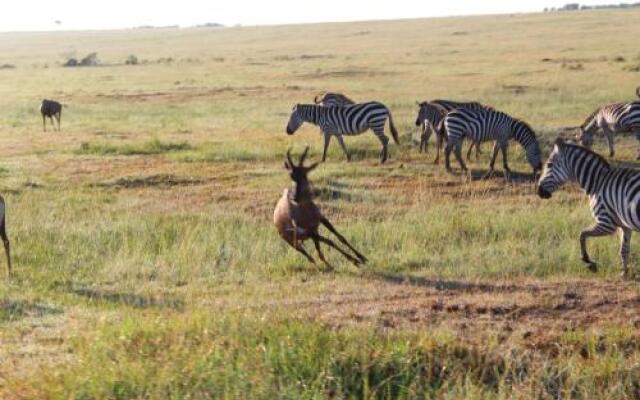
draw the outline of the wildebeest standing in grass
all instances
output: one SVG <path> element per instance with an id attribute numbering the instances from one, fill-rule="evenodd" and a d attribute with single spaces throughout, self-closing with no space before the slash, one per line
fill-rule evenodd
<path id="1" fill-rule="evenodd" d="M 6 206 L 4 198 L 0 195 L 0 239 L 2 240 L 4 247 L 7 260 L 8 275 L 11 276 L 12 274 L 12 266 L 10 252 L 10 243 L 6 231 Z"/>
<path id="2" fill-rule="evenodd" d="M 395 143 L 399 144 L 398 133 L 393 122 L 392 116 L 389 110 L 384 104 L 377 102 L 368 102 L 342 106 L 325 107 L 313 104 L 299 104 L 293 107 L 286 129 L 287 134 L 292 135 L 305 122 L 312 123 L 320 128 L 324 137 L 324 145 L 322 161 L 326 160 L 327 149 L 332 135 L 336 137 L 348 160 L 352 157 L 347 150 L 342 135 L 357 135 L 371 129 L 382 144 L 380 155 L 381 164 L 388 159 L 388 151 L 387 147 L 389 140 L 384 132 L 385 124 L 388 119 L 391 133 Z"/>
<path id="3" fill-rule="evenodd" d="M 335 249 L 357 266 L 366 262 L 366 258 L 353 247 L 333 226 L 322 214 L 317 206 L 313 202 L 310 184 L 307 177 L 308 173 L 317 167 L 318 162 L 305 168 L 304 164 L 309 148 L 307 147 L 301 156 L 298 165 L 295 165 L 291 158 L 290 151 L 287 151 L 287 158 L 284 164 L 293 182 L 292 190 L 286 189 L 278 202 L 274 211 L 274 222 L 279 234 L 286 242 L 303 255 L 311 262 L 315 264 L 314 260 L 307 252 L 303 246 L 303 241 L 311 238 L 314 243 L 319 257 L 327 266 L 331 267 L 324 257 L 319 244 L 324 243 Z M 349 248 L 356 256 L 350 254 L 336 245 L 331 239 L 321 236 L 318 231 L 320 224 L 324 225 L 327 229 L 337 236 L 340 242 Z"/>
<path id="4" fill-rule="evenodd" d="M 56 126 L 53 120 L 54 116 L 57 121 L 58 125 L 57 130 L 60 131 L 60 123 L 62 107 L 62 104 L 58 102 L 53 100 L 43 99 L 40 107 L 40 111 L 42 115 L 43 121 L 43 130 L 46 131 L 46 118 L 49 118 L 54 129 L 56 131 Z"/>

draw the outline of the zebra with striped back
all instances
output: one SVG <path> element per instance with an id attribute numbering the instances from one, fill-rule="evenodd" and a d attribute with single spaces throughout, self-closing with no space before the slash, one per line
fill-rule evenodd
<path id="1" fill-rule="evenodd" d="M 450 156 L 452 149 L 462 169 L 466 172 L 467 168 L 461 156 L 461 147 L 463 139 L 467 137 L 476 142 L 495 140 L 493 152 L 488 171 L 484 178 L 492 176 L 498 152 L 501 149 L 505 174 L 505 179 L 509 179 L 510 170 L 507 161 L 507 151 L 509 139 L 513 139 L 522 145 L 526 152 L 527 160 L 532 167 L 535 176 L 542 168 L 540 147 L 534 132 L 528 124 L 499 111 L 489 108 L 479 109 L 458 109 L 448 113 L 445 119 L 445 125 L 448 136 L 445 151 L 445 161 L 447 170 L 451 173 Z"/>
<path id="2" fill-rule="evenodd" d="M 459 102 L 447 100 L 435 100 L 430 102 L 428 101 L 418 103 L 419 109 L 415 124 L 422 128 L 420 147 L 420 153 L 423 149 L 427 150 L 428 141 L 432 133 L 435 132 L 437 139 L 437 150 L 436 157 L 434 161 L 435 165 L 439 163 L 440 151 L 447 136 L 444 124 L 444 119 L 447 113 L 458 108 L 469 108 L 474 109 L 488 107 L 476 102 Z M 476 148 L 476 161 L 479 157 L 480 151 L 479 143 L 473 142 L 469 148 L 467 154 L 467 160 L 471 159 L 471 152 L 474 147 Z"/>
<path id="3" fill-rule="evenodd" d="M 299 104 L 293 107 L 286 129 L 287 134 L 291 135 L 295 133 L 304 122 L 312 123 L 320 128 L 324 137 L 324 145 L 322 161 L 326 161 L 326 154 L 331 137 L 335 135 L 349 162 L 351 157 L 345 146 L 342 135 L 358 135 L 371 128 L 383 146 L 379 156 L 382 164 L 388 159 L 387 145 L 389 140 L 384 131 L 385 125 L 388 118 L 391 133 L 395 143 L 399 145 L 398 133 L 394 125 L 391 113 L 386 106 L 378 102 L 369 102 L 351 105 L 327 107 L 311 104 Z"/>
<path id="4" fill-rule="evenodd" d="M 583 146 L 591 149 L 593 144 L 595 134 L 599 127 L 603 132 L 608 144 L 610 157 L 614 157 L 615 153 L 614 144 L 614 134 L 621 133 L 632 132 L 639 141 L 640 139 L 640 101 L 625 103 L 614 103 L 602 106 L 597 109 L 588 116 L 579 128 L 576 138 Z M 636 91 L 640 98 L 640 86 Z M 637 157 L 640 160 L 640 148 Z"/>
<path id="5" fill-rule="evenodd" d="M 60 131 L 60 123 L 62 107 L 62 104 L 58 102 L 53 100 L 43 99 L 41 103 L 40 110 L 42 116 L 43 122 L 43 129 L 46 133 L 46 118 L 48 116 L 55 132 L 56 126 L 53 120 L 54 116 L 57 121 L 58 125 L 57 130 Z"/>
<path id="6" fill-rule="evenodd" d="M 593 226 L 582 231 L 579 237 L 582 259 L 593 272 L 597 271 L 597 264 L 590 258 L 586 248 L 586 240 L 591 237 L 598 237 L 612 234 L 618 230 L 621 235 L 620 255 L 622 262 L 623 275 L 628 275 L 628 263 L 631 235 L 632 231 L 640 231 L 640 171 L 635 169 L 621 168 L 612 167 L 605 158 L 590 150 L 577 145 L 566 143 L 561 139 L 557 139 L 538 183 L 538 195 L 544 199 L 549 199 L 556 190 L 567 181 L 577 182 L 589 198 L 590 209 L 596 221 Z"/>
<path id="7" fill-rule="evenodd" d="M 326 107 L 337 106 L 343 106 L 348 105 L 355 104 L 355 102 L 345 95 L 338 93 L 327 92 L 321 97 L 318 95 L 314 97 L 314 103 L 318 105 L 322 105 Z"/>

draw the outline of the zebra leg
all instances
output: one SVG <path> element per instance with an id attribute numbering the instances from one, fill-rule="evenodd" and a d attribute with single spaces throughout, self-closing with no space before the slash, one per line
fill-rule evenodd
<path id="1" fill-rule="evenodd" d="M 456 158 L 460 165 L 463 172 L 468 172 L 466 165 L 463 160 L 462 155 L 462 143 L 460 143 L 455 147 L 454 151 Z"/>
<path id="2" fill-rule="evenodd" d="M 482 153 L 481 150 L 481 141 L 480 143 L 479 141 L 475 143 L 476 155 L 476 161 L 480 160 L 479 159 L 480 154 Z"/>
<path id="3" fill-rule="evenodd" d="M 331 135 L 323 132 L 324 138 L 324 146 L 323 151 L 322 162 L 325 162 L 327 152 L 331 137 Z"/>
<path id="4" fill-rule="evenodd" d="M 586 239 L 590 237 L 599 237 L 609 235 L 616 231 L 615 227 L 612 228 L 608 226 L 604 225 L 598 225 L 597 222 L 594 226 L 588 229 L 584 230 L 580 233 L 580 243 L 581 249 L 582 261 L 587 264 L 588 268 L 593 272 L 597 272 L 597 264 L 591 260 L 587 252 L 586 245 Z"/>
<path id="5" fill-rule="evenodd" d="M 607 141 L 609 149 L 609 157 L 614 157 L 615 153 L 614 146 L 614 137 L 613 133 L 606 123 L 602 128 L 604 133 L 604 135 Z"/>
<path id="6" fill-rule="evenodd" d="M 58 131 L 60 131 L 61 127 L 60 129 L 60 114 L 56 114 L 55 116 L 57 123 L 58 127 Z"/>
<path id="7" fill-rule="evenodd" d="M 620 254 L 622 261 L 622 276 L 625 277 L 628 275 L 628 261 L 630 250 L 630 242 L 631 238 L 632 230 L 628 228 L 623 227 L 619 229 L 621 234 Z"/>
<path id="8" fill-rule="evenodd" d="M 466 161 L 471 161 L 471 153 L 475 145 L 477 149 L 477 146 L 475 142 L 472 142 L 468 149 L 466 159 L 468 160 Z M 476 162 L 477 160 L 477 155 L 476 156 Z M 475 153 L 477 154 L 477 152 Z"/>
<path id="9" fill-rule="evenodd" d="M 490 163 L 488 172 L 483 176 L 483 179 L 488 179 L 492 177 L 494 172 L 494 167 L 496 159 L 497 159 L 498 151 L 500 147 L 497 140 L 496 142 L 495 140 L 494 144 L 492 156 Z"/>
<path id="10" fill-rule="evenodd" d="M 325 264 L 328 268 L 333 270 L 333 268 L 328 262 L 325 258 L 320 246 L 320 241 L 318 237 L 316 236 L 312 236 L 314 237 L 311 237 L 314 243 L 316 250 L 321 261 L 325 263 Z"/>
<path id="11" fill-rule="evenodd" d="M 351 161 L 351 157 L 344 143 L 342 135 L 337 135 L 336 137 L 342 149 L 346 156 L 347 160 L 347 161 Z"/>
<path id="12" fill-rule="evenodd" d="M 54 130 L 55 132 L 56 130 L 56 128 L 54 120 L 53 121 L 53 116 L 51 115 L 49 116 L 50 122 Z"/>
<path id="13" fill-rule="evenodd" d="M 439 164 L 439 162 L 440 152 L 443 146 L 444 138 L 442 134 L 438 132 L 436 132 L 436 136 L 437 142 L 436 147 L 436 157 L 434 160 L 434 164 Z"/>
<path id="14" fill-rule="evenodd" d="M 511 171 L 508 165 L 507 156 L 507 149 L 508 145 L 507 142 L 504 142 L 500 144 L 501 153 L 502 153 L 503 163 L 504 175 L 506 181 L 510 180 Z"/>
<path id="15" fill-rule="evenodd" d="M 382 127 L 374 129 L 374 132 L 377 137 L 382 144 L 382 149 L 380 153 L 380 160 L 383 165 L 386 161 L 388 157 L 388 146 L 387 146 L 389 141 L 388 137 L 384 134 L 384 126 L 382 126 Z"/>

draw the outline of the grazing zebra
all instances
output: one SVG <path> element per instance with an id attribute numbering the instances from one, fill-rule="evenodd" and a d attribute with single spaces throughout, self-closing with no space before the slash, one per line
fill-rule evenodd
<path id="1" fill-rule="evenodd" d="M 392 115 L 386 106 L 378 102 L 369 102 L 350 105 L 327 107 L 309 104 L 299 104 L 294 106 L 286 129 L 288 135 L 292 135 L 305 121 L 320 127 L 324 137 L 324 147 L 322 161 L 324 162 L 331 137 L 335 135 L 349 162 L 351 158 L 347 150 L 342 137 L 344 135 L 358 135 L 371 128 L 382 144 L 380 159 L 382 163 L 386 162 L 388 155 L 387 145 L 389 140 L 384 131 L 385 124 L 388 118 L 391 133 L 396 144 L 399 144 L 397 131 L 393 123 Z"/>
<path id="2" fill-rule="evenodd" d="M 345 95 L 339 93 L 335 93 L 327 92 L 321 98 L 318 94 L 314 99 L 314 103 L 318 105 L 322 105 L 326 107 L 337 106 L 343 106 L 348 105 L 355 104 L 355 102 Z"/>
<path id="3" fill-rule="evenodd" d="M 544 199 L 549 199 L 556 190 L 567 181 L 577 182 L 588 196 L 591 210 L 596 222 L 592 227 L 582 231 L 580 235 L 580 242 L 582 259 L 593 272 L 597 271 L 597 265 L 590 258 L 587 252 L 586 243 L 587 238 L 609 235 L 619 230 L 621 237 L 620 253 L 622 262 L 623 275 L 628 274 L 628 263 L 631 232 L 640 230 L 640 171 L 632 169 L 611 167 L 605 158 L 585 148 L 565 142 L 561 139 L 557 139 L 538 184 L 538 195 Z"/>
<path id="4" fill-rule="evenodd" d="M 445 119 L 445 126 L 448 134 L 445 155 L 446 169 L 451 172 L 450 161 L 450 154 L 453 149 L 463 171 L 468 171 L 461 156 L 461 147 L 463 139 L 467 136 L 475 142 L 481 142 L 491 140 L 495 140 L 490 166 L 485 178 L 491 177 L 498 152 L 501 149 L 505 174 L 505 180 L 509 178 L 510 171 L 507 161 L 507 149 L 509 139 L 514 139 L 522 145 L 525 149 L 528 162 L 533 167 L 534 175 L 542 168 L 540 147 L 534 132 L 526 123 L 497 110 L 486 108 L 479 109 L 458 109 L 448 113 Z"/>
<path id="5" fill-rule="evenodd" d="M 461 108 L 478 109 L 491 107 L 475 102 L 459 102 L 455 101 L 438 99 L 428 102 L 418 103 L 419 109 L 416 121 L 416 126 L 422 126 L 420 153 L 424 145 L 425 151 L 431 134 L 435 131 L 437 138 L 437 154 L 434 163 L 438 164 L 439 160 L 440 150 L 447 135 L 443 121 L 446 114 L 456 109 Z M 481 153 L 480 144 L 473 141 L 467 152 L 467 160 L 471 160 L 471 151 L 475 146 L 476 152 L 476 161 Z"/>
<path id="6" fill-rule="evenodd" d="M 53 117 L 55 117 L 58 123 L 58 132 L 60 129 L 60 121 L 61 117 L 62 105 L 58 102 L 53 100 L 43 99 L 40 107 L 40 111 L 42 115 L 43 123 L 43 130 L 46 131 L 46 118 L 48 116 L 55 131 L 56 130 L 56 126 L 54 122 Z"/>
<path id="7" fill-rule="evenodd" d="M 592 148 L 594 135 L 599 127 L 603 131 L 608 143 L 610 157 L 614 157 L 615 153 L 614 146 L 614 133 L 620 133 L 631 132 L 635 134 L 636 138 L 640 141 L 640 101 L 626 103 L 615 103 L 602 106 L 597 109 L 588 116 L 579 128 L 576 138 L 582 145 L 590 149 Z M 637 157 L 640 160 L 640 148 Z M 640 92 L 640 87 L 637 91 Z"/>

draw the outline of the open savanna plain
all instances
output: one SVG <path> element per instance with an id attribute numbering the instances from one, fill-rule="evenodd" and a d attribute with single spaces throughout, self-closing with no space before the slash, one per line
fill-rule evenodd
<path id="1" fill-rule="evenodd" d="M 434 149 L 419 155 L 415 143 L 416 100 L 443 98 L 481 101 L 530 122 L 540 139 L 546 157 L 556 136 L 567 137 L 598 104 L 632 100 L 640 79 L 640 11 L 591 12 L 456 18 L 296 26 L 129 30 L 102 32 L 0 33 L 0 63 L 15 66 L 0 70 L 0 190 L 7 202 L 7 221 L 14 259 L 14 277 L 0 279 L 0 399 L 318 399 L 425 398 L 448 399 L 640 399 L 640 292 L 638 280 L 621 278 L 616 237 L 590 240 L 589 247 L 601 270 L 593 275 L 581 262 L 577 234 L 592 223 L 586 197 L 573 185 L 563 188 L 548 202 L 537 198 L 521 148 L 512 143 L 509 158 L 518 178 L 506 183 L 501 175 L 486 181 L 448 174 L 433 162 Z M 377 161 L 379 145 L 372 133 L 345 138 L 354 160 L 348 164 L 334 140 L 327 161 L 311 174 L 318 205 L 341 232 L 370 259 L 358 269 L 327 250 L 333 269 L 311 265 L 279 238 L 271 221 L 274 204 L 290 182 L 282 163 L 289 147 L 297 155 L 309 144 L 311 161 L 319 160 L 322 143 L 318 128 L 306 125 L 292 137 L 284 134 L 291 107 L 327 90 L 342 91 L 360 101 L 374 99 L 388 104 L 401 135 L 401 146 L 390 144 L 390 160 L 382 166 Z M 62 132 L 43 131 L 38 107 L 42 97 L 63 101 Z M 618 136 L 615 165 L 637 166 L 635 138 Z M 102 62 L 97 68 L 63 68 L 64 61 L 94 52 Z M 473 178 L 485 173 L 491 147 L 485 143 L 480 161 L 470 163 Z M 632 239 L 631 266 L 639 271 L 640 244 Z M 606 151 L 602 137 L 597 137 L 595 150 Z M 140 64 L 123 64 L 132 53 Z"/>

